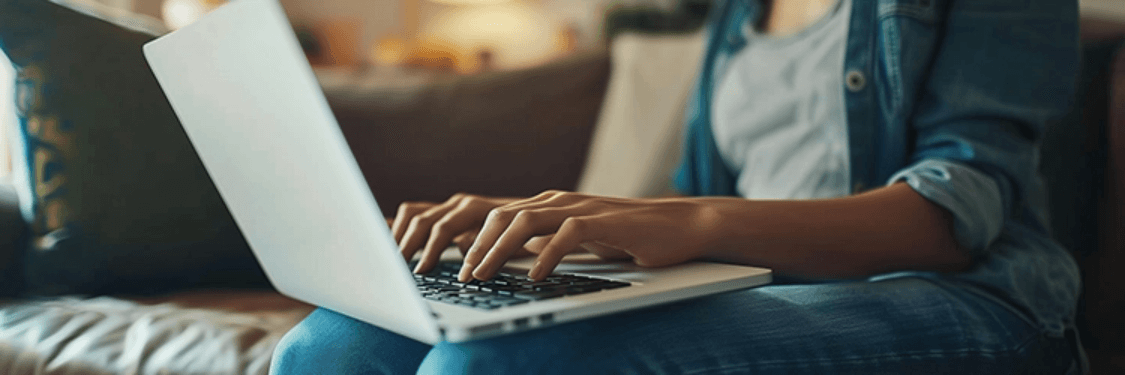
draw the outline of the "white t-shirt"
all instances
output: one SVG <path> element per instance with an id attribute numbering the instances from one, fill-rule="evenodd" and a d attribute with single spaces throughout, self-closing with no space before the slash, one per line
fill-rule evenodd
<path id="1" fill-rule="evenodd" d="M 753 199 L 804 199 L 841 197 L 849 194 L 850 174 L 846 113 L 844 105 L 844 59 L 852 0 L 841 0 L 821 19 L 794 35 L 775 37 L 757 33 L 751 25 L 744 26 L 748 44 L 731 58 L 728 69 L 718 81 L 712 107 L 712 127 L 718 149 L 724 160 L 737 174 L 736 189 L 742 197 Z"/>

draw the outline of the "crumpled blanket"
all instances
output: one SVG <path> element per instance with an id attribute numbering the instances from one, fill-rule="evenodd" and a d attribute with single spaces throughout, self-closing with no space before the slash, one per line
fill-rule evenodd
<path id="1" fill-rule="evenodd" d="M 107 297 L 84 299 L 68 297 L 48 300 L 22 302 L 0 306 L 0 374 L 48 374 L 52 375 L 107 374 L 267 374 L 272 351 L 282 336 L 309 313 L 310 307 L 250 313 L 185 308 L 169 303 L 148 305 Z"/>

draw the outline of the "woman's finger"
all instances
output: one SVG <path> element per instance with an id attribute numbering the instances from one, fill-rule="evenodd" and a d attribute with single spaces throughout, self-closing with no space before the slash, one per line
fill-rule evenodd
<path id="1" fill-rule="evenodd" d="M 486 280 L 494 276 L 495 274 L 513 254 L 522 249 L 525 244 L 535 236 L 554 233 L 564 221 L 571 216 L 581 214 L 572 207 L 564 208 L 546 208 L 521 210 L 507 223 L 506 228 L 487 252 L 482 261 L 474 267 L 472 275 L 475 279 Z M 492 225 L 505 225 L 501 222 L 496 222 Z"/>
<path id="2" fill-rule="evenodd" d="M 462 256 L 466 255 L 473 242 L 474 242 L 480 229 L 475 229 L 469 231 L 463 232 L 453 239 L 453 243 L 457 246 L 462 255 Z"/>
<path id="3" fill-rule="evenodd" d="M 539 254 L 555 235 L 551 234 L 549 235 L 537 236 L 530 239 L 524 244 L 524 248 L 529 252 L 533 254 Z"/>
<path id="4" fill-rule="evenodd" d="M 564 220 L 554 237 L 538 256 L 527 276 L 537 281 L 545 279 L 559 264 L 564 256 L 584 242 L 594 242 L 602 240 L 604 226 L 599 223 L 605 216 L 573 216 Z"/>
<path id="5" fill-rule="evenodd" d="M 627 260 L 632 259 L 631 255 L 622 249 L 599 242 L 593 241 L 588 241 L 580 244 L 579 246 L 586 251 L 593 254 L 598 257 L 605 260 Z"/>
<path id="6" fill-rule="evenodd" d="M 424 244 L 427 239 L 434 224 L 445 216 L 445 214 L 455 208 L 460 199 L 458 195 L 445 202 L 430 208 L 423 212 L 412 217 L 402 238 L 399 243 L 402 254 L 406 260 L 412 259 L 414 255 Z"/>
<path id="7" fill-rule="evenodd" d="M 396 243 L 400 243 L 412 218 L 417 215 L 437 205 L 437 203 L 429 202 L 405 202 L 399 205 L 395 218 L 390 225 Z"/>
<path id="8" fill-rule="evenodd" d="M 577 193 L 554 190 L 549 190 L 538 194 L 533 197 L 512 202 L 502 206 L 507 209 L 515 211 L 519 211 L 525 209 L 547 206 L 558 206 L 580 200 L 583 196 Z"/>
<path id="9" fill-rule="evenodd" d="M 471 260 L 473 265 L 478 265 L 485 253 L 482 253 L 494 245 L 496 239 L 503 233 L 504 229 L 515 217 L 520 212 L 527 210 L 554 207 L 561 207 L 574 204 L 579 204 L 590 198 L 579 194 L 557 191 L 547 191 L 531 198 L 512 202 L 496 208 L 489 212 L 488 217 L 484 224 L 485 228 L 493 226 L 492 230 L 482 230 L 475 243 L 468 253 L 466 260 Z M 472 258 L 468 256 L 476 253 Z M 503 228 L 494 227 L 498 225 Z"/>
<path id="10" fill-rule="evenodd" d="M 567 215 L 587 214 L 591 211 L 597 209 L 600 199 L 575 193 L 548 191 L 529 199 L 513 202 L 492 210 L 476 240 L 466 255 L 459 277 L 463 282 L 475 277 L 474 272 L 485 261 L 486 256 L 496 249 L 500 250 L 496 263 L 491 265 L 491 270 L 482 271 L 481 276 L 492 273 L 501 266 L 511 253 L 515 243 L 523 244 L 535 235 L 550 234 Z M 548 225 L 543 229 L 519 234 L 524 238 L 514 237 L 498 247 L 497 242 L 520 213 L 533 212 L 532 214 L 525 214 L 525 220 L 535 215 L 533 211 L 548 209 L 559 209 L 566 206 L 566 211 L 559 211 L 560 215 L 551 215 L 557 223 Z"/>
<path id="11" fill-rule="evenodd" d="M 484 223 L 474 242 L 466 254 L 458 278 L 462 282 L 466 282 L 472 279 L 472 273 L 476 266 L 481 263 L 487 252 L 495 241 L 503 233 L 514 214 L 507 210 L 503 206 L 490 210 Z"/>
<path id="12" fill-rule="evenodd" d="M 415 273 L 422 273 L 429 272 L 438 262 L 442 254 L 455 237 L 480 225 L 483 220 L 483 213 L 488 211 L 492 207 L 488 203 L 476 198 L 467 197 L 460 200 L 453 209 L 445 213 L 443 217 L 434 224 L 430 232 L 429 238 L 422 253 L 422 258 L 415 269 Z"/>

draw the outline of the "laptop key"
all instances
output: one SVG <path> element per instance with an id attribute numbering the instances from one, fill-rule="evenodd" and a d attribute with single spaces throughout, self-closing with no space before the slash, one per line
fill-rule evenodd
<path id="1" fill-rule="evenodd" d="M 475 293 L 458 293 L 457 296 L 461 298 L 468 298 L 470 299 L 479 296 L 485 296 L 489 295 L 489 294 L 482 292 L 477 292 Z"/>

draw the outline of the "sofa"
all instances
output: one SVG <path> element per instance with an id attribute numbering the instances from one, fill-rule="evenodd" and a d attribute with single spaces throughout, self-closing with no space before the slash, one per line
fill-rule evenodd
<path id="1" fill-rule="evenodd" d="M 165 31 L 158 22 L 80 1 L 0 0 L 0 50 L 16 69 L 0 66 L 3 139 L 13 168 L 9 181 L 0 188 L 0 374 L 87 374 L 148 373 L 203 374 L 266 374 L 272 349 L 283 334 L 314 308 L 281 295 L 271 288 L 222 203 L 140 55 L 140 45 Z M 605 51 L 590 51 L 531 69 L 478 76 L 441 76 L 411 87 L 362 87 L 325 83 L 325 92 L 383 212 L 393 212 L 402 201 L 443 199 L 457 190 L 496 195 L 530 195 L 546 189 L 576 189 L 609 78 L 609 58 Z"/>
<path id="2" fill-rule="evenodd" d="M 39 0 L 0 0 L 0 46 L 18 66 L 15 95 L 0 96 L 0 114 L 19 112 L 23 116 L 10 122 L 4 142 L 11 147 L 13 178 L 0 188 L 0 241 L 10 246 L 0 248 L 0 374 L 110 374 L 119 373 L 266 374 L 272 349 L 283 334 L 314 308 L 273 291 L 232 223 L 173 117 L 168 119 L 158 92 L 136 89 L 150 84 L 142 62 L 110 59 L 100 76 L 62 75 L 91 80 L 74 83 L 50 80 L 50 71 L 89 69 L 100 59 L 71 58 L 63 68 L 13 57 L 36 46 L 12 42 L 43 30 L 89 27 L 96 37 L 129 40 L 118 55 L 140 56 L 131 47 L 164 31 L 150 22 L 80 2 L 47 3 Z M 533 68 L 471 76 L 442 76 L 409 86 L 362 85 L 364 72 L 349 72 L 343 81 L 322 75 L 323 88 L 349 145 L 383 213 L 392 213 L 400 202 L 416 200 L 442 200 L 455 192 L 524 197 L 551 188 L 621 196 L 650 196 L 668 193 L 670 171 L 677 159 L 681 111 L 703 46 L 699 34 L 655 35 L 618 34 L 609 51 L 588 51 Z M 1051 190 L 1053 230 L 1081 264 L 1086 285 L 1079 316 L 1080 334 L 1096 374 L 1125 373 L 1125 279 L 1121 275 L 1125 262 L 1125 54 L 1119 38 L 1088 40 L 1080 97 L 1070 116 L 1051 128 L 1043 147 L 1043 171 Z M 62 108 L 45 117 L 43 108 L 27 105 L 26 97 L 66 96 L 66 83 L 100 105 L 77 112 L 118 119 L 82 134 L 83 118 Z M 145 227 L 149 236 L 108 235 L 112 226 L 90 224 L 111 219 Z M 3 22 L 3 12 L 15 6 L 59 24 Z M 75 186 L 79 193 L 59 193 L 77 181 L 96 181 L 114 188 Z M 95 161 L 93 178 L 81 174 Z M 160 180 L 134 180 L 133 176 L 160 176 Z M 114 95 L 133 96 L 128 100 L 103 100 Z M 92 53 L 113 49 L 100 45 Z M 55 57 L 50 51 L 31 55 Z M 138 206 L 123 214 L 116 209 Z"/>

